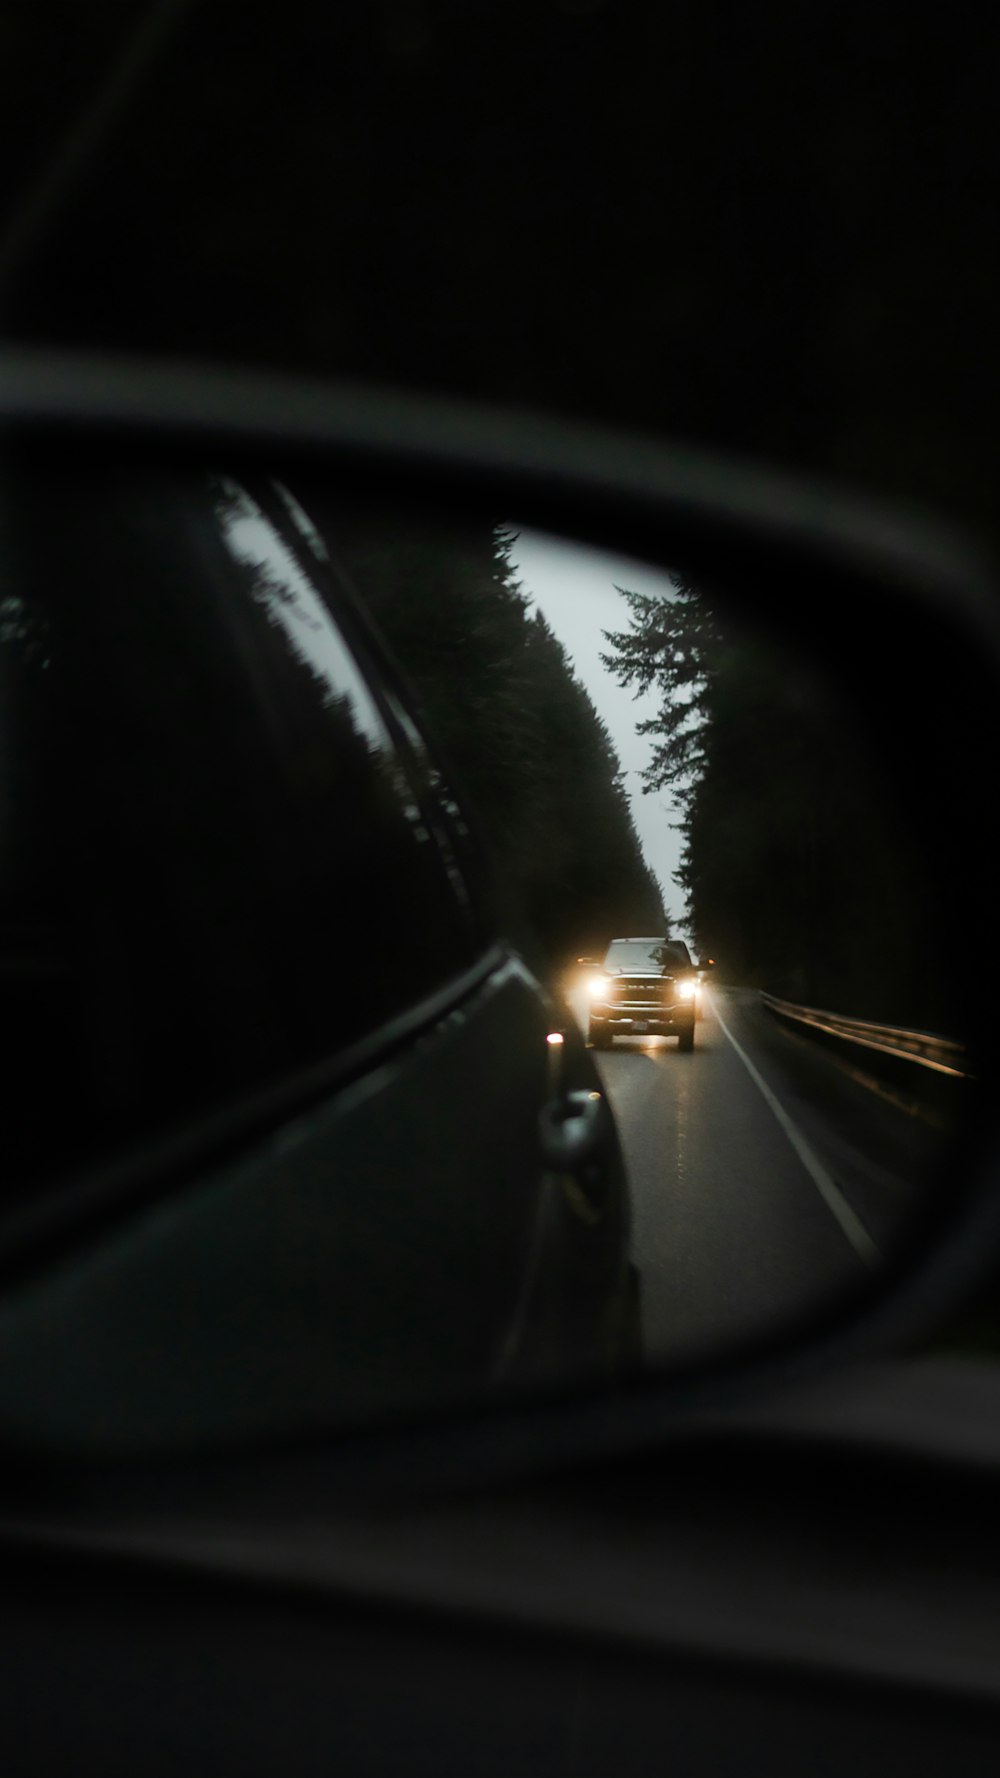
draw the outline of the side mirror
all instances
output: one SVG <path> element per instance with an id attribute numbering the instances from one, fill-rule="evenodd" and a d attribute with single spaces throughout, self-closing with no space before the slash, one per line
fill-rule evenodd
<path id="1" fill-rule="evenodd" d="M 642 1381 L 678 1408 L 734 1396 L 735 1384 L 917 1335 L 985 1274 L 1000 1241 L 995 1175 L 999 982 L 989 800 L 971 767 L 996 755 L 1000 634 L 991 585 L 963 548 L 820 489 L 643 443 L 412 398 L 22 353 L 0 362 L 0 993 L 19 1052 L 0 1132 L 0 1256 L 0 1439 L 100 1438 L 259 1442 L 490 1405 L 531 1378 L 556 1386 L 635 1384 L 614 1341 L 641 1273 Z M 673 992 L 647 955 L 672 930 L 711 934 L 725 965 L 713 993 Z M 640 959 L 608 974 L 578 941 L 634 937 Z M 568 1016 L 558 1092 L 544 1047 L 559 977 Z M 968 971 L 939 938 L 960 916 Z"/>

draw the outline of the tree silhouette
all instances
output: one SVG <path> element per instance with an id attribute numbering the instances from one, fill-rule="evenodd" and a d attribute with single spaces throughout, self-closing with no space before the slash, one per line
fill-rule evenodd
<path id="1" fill-rule="evenodd" d="M 395 514 L 342 512 L 316 488 L 302 498 L 412 687 L 430 733 L 479 816 L 511 908 L 519 910 L 540 942 L 545 960 L 555 967 L 584 950 L 600 949 L 615 932 L 665 930 L 660 889 L 642 857 L 621 769 L 610 735 L 550 626 L 522 588 L 512 561 L 513 534 L 502 525 L 465 528 Z"/>
<path id="2" fill-rule="evenodd" d="M 853 743 L 850 713 L 831 685 L 772 638 L 733 618 L 722 594 L 682 576 L 669 600 L 625 591 L 630 627 L 606 634 L 610 650 L 602 657 L 623 685 L 659 692 L 658 714 L 637 726 L 652 742 L 643 790 L 669 789 L 680 806 L 684 846 L 679 876 L 688 898 L 687 914 L 698 948 L 715 956 L 728 979 L 871 1020 L 932 1025 L 949 1017 L 934 968 L 913 968 L 925 940 L 929 914 L 915 836 L 897 817 L 897 798 L 878 761 Z"/>

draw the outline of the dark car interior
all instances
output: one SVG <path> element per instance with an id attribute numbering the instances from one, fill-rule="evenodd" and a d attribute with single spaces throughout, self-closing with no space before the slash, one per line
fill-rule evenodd
<path id="1" fill-rule="evenodd" d="M 0 43 L 0 995 L 6 1016 L 0 1111 L 0 1772 L 166 1778 L 300 1774 L 981 1778 L 1000 1751 L 1000 1327 L 993 769 L 998 701 L 996 20 L 990 8 L 791 7 L 644 6 L 632 0 L 389 0 L 331 7 L 309 0 L 56 0 L 7 10 Z M 694 1051 L 585 1047 L 584 981 L 621 931 L 685 933 L 684 967 L 713 957 Z M 589 704 L 572 625 L 543 622 L 510 567 L 519 532 L 556 540 L 579 580 L 590 551 L 609 601 L 589 621 L 663 768 L 626 765 L 621 728 Z M 628 799 L 680 835 L 677 872 L 661 890 L 634 861 L 622 909 L 606 907 L 602 859 L 632 845 Z M 673 590 L 638 594 L 640 566 Z"/>

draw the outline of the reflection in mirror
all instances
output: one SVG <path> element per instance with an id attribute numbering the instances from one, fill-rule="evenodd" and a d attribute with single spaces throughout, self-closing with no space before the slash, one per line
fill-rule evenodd
<path id="1" fill-rule="evenodd" d="M 81 1248 L 71 1292 L 0 1300 L 0 1329 L 11 1353 L 20 1327 L 32 1368 L 0 1366 L 0 1425 L 60 1424 L 197 1443 L 364 1422 L 538 1385 L 578 1384 L 727 1358 L 844 1301 L 897 1253 L 927 1204 L 971 1102 L 962 979 L 941 920 L 937 840 L 835 674 L 755 621 L 753 602 L 683 561 L 651 565 L 503 523 L 453 521 L 335 499 L 317 473 L 33 464 L 8 471 L 0 518 L 0 876 L 5 1024 L 19 1036 L 7 1075 L 2 1240 L 47 1239 L 50 1204 L 72 1251 L 74 1204 L 100 1207 L 112 1249 Z M 67 1353 L 98 1354 L 65 1383 Z"/>
<path id="2" fill-rule="evenodd" d="M 862 742 L 847 688 L 755 626 L 752 611 L 693 569 L 660 569 L 556 537 L 501 524 L 494 530 L 492 563 L 474 565 L 467 540 L 423 533 L 424 558 L 367 540 L 350 552 L 357 579 L 483 817 L 513 900 L 525 909 L 555 990 L 587 1042 L 616 1121 L 627 1167 L 645 1358 L 666 1365 L 705 1361 L 833 1304 L 886 1262 L 909 1233 L 968 1108 L 971 1070 L 963 1039 L 962 982 L 935 907 L 926 830 L 918 833 L 879 757 Z"/>

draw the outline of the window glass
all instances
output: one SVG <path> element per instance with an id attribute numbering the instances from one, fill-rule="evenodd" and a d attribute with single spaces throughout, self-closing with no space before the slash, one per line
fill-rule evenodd
<path id="1" fill-rule="evenodd" d="M 381 703 L 335 621 L 330 598 L 246 487 L 224 476 L 61 475 L 37 468 L 9 480 L 0 523 L 0 927 L 7 1029 L 18 1032 L 16 1081 L 22 1108 L 7 1141 L 15 1175 L 56 1172 L 341 1051 L 460 974 L 483 948 L 457 855 L 442 842 L 447 815 L 434 816 L 431 775 Z"/>
<path id="2" fill-rule="evenodd" d="M 607 952 L 605 963 L 609 969 L 627 970 L 632 969 L 642 970 L 661 969 L 667 972 L 673 969 L 691 967 L 690 957 L 685 946 L 679 942 L 668 942 L 658 938 L 643 938 L 639 939 L 614 941 Z"/>

